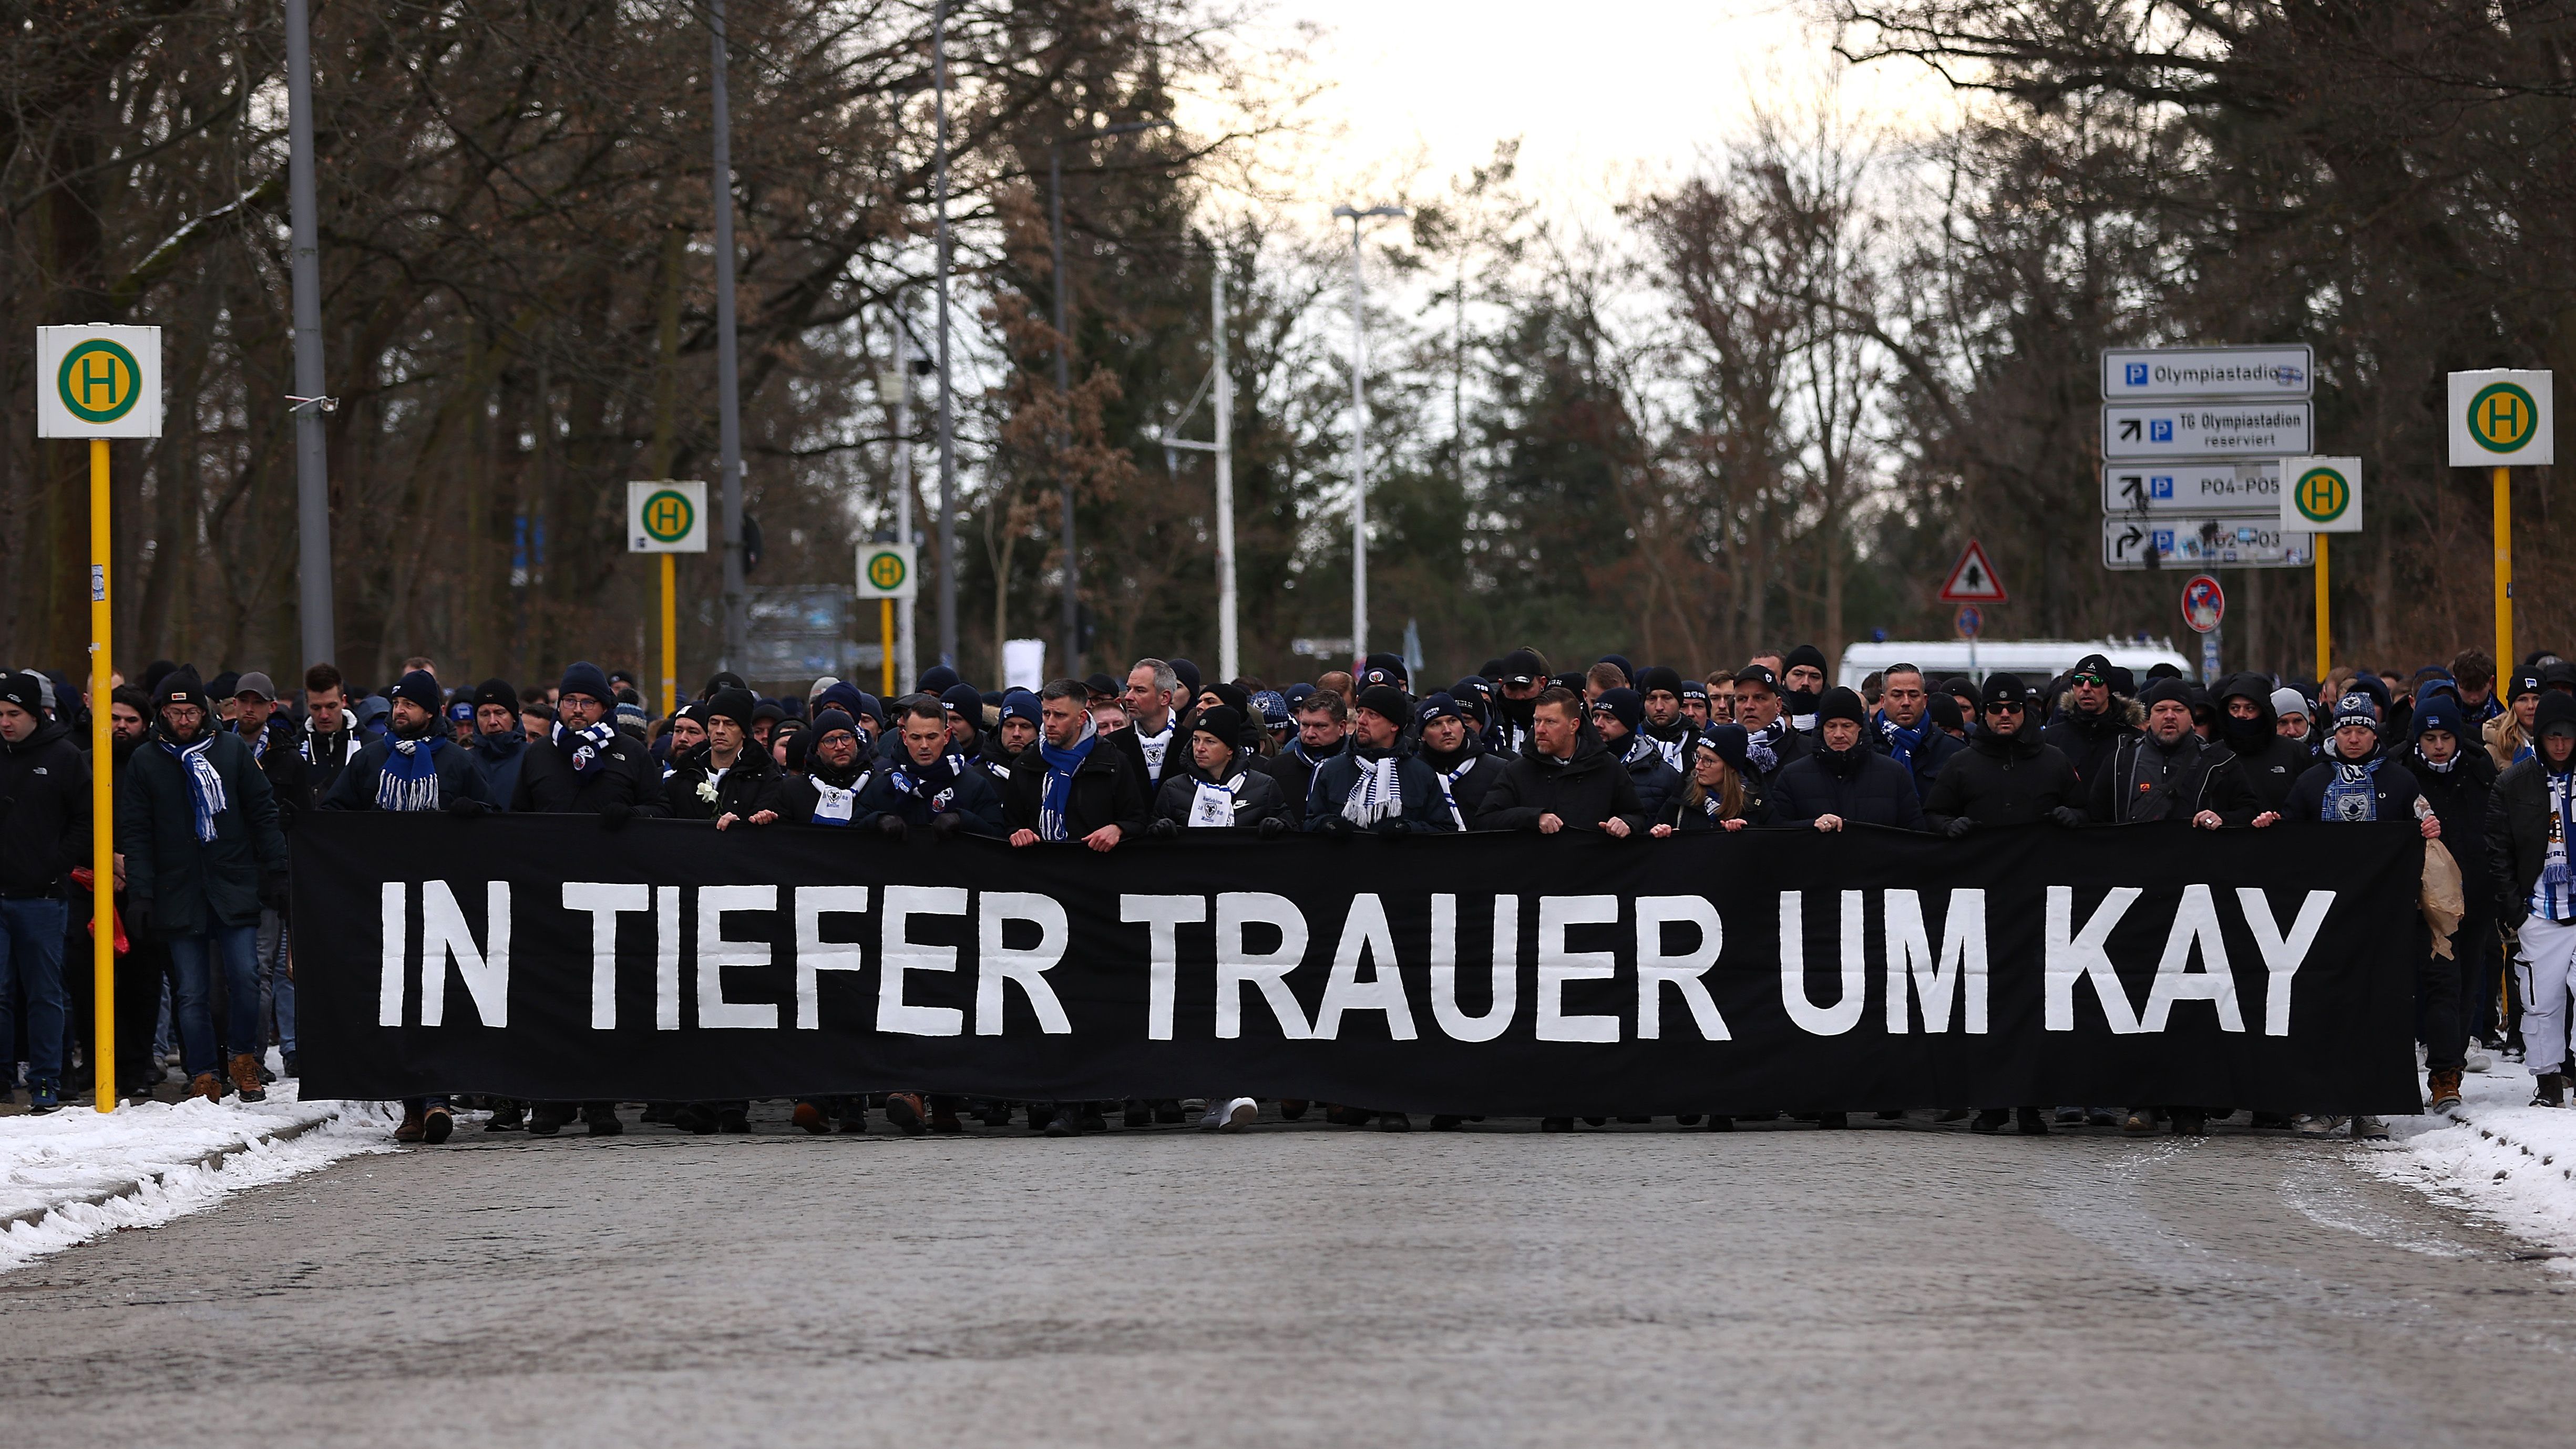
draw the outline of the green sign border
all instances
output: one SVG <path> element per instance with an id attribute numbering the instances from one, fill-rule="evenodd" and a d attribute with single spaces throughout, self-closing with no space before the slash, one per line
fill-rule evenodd
<path id="1" fill-rule="evenodd" d="M 2507 454 L 2522 451 L 2528 446 L 2539 428 L 2539 408 L 2531 393 L 2520 385 L 2512 382 L 2497 382 L 2480 389 L 2473 397 L 2466 411 L 2465 423 L 2470 437 L 2481 447 L 2492 453 Z M 2508 393 L 2520 399 L 2528 412 L 2531 422 L 2522 435 L 2510 444 L 2498 444 L 2490 441 L 2478 426 L 2476 421 L 2481 405 L 2490 397 L 2500 392 Z"/>
<path id="2" fill-rule="evenodd" d="M 870 557 L 864 572 L 869 575 L 868 583 L 882 595 L 891 595 L 902 588 L 909 576 L 909 568 L 899 551 L 887 550 Z M 901 571 L 891 583 L 881 583 L 873 577 L 875 563 L 881 559 L 892 559 Z"/>
<path id="3" fill-rule="evenodd" d="M 685 493 L 676 489 L 664 488 L 647 495 L 639 508 L 638 526 L 649 539 L 664 545 L 674 545 L 686 540 L 696 525 L 696 506 Z M 687 512 L 687 521 L 677 533 L 667 535 L 651 526 L 654 504 L 666 497 L 678 500 Z"/>
<path id="4" fill-rule="evenodd" d="M 2313 523 L 2328 524 L 2335 522 L 2350 508 L 2354 490 L 2339 469 L 2322 465 L 2303 472 L 2290 492 L 2294 507 L 2301 517 Z M 2319 474 L 2331 475 L 2343 488 L 2343 503 L 2330 513 L 2320 514 L 2308 508 L 2303 495 L 2304 485 Z"/>
<path id="5" fill-rule="evenodd" d="M 104 425 L 120 420 L 134 409 L 144 393 L 144 373 L 133 353 L 113 339 L 92 337 L 75 344 L 65 355 L 57 373 L 57 396 L 78 421 L 93 425 Z M 122 402 L 106 410 L 92 410 L 75 400 L 71 384 L 72 367 L 83 357 L 98 351 L 106 351 L 123 362 L 133 378 L 133 385 Z"/>

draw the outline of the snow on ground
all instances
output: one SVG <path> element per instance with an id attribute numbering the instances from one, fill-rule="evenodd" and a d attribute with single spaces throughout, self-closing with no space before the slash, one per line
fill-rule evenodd
<path id="1" fill-rule="evenodd" d="M 355 1154 L 389 1151 L 396 1110 L 388 1104 L 339 1101 L 298 1102 L 293 1080 L 271 1085 L 266 1103 L 155 1102 L 127 1105 L 108 1115 L 72 1105 L 47 1116 L 21 1115 L 0 1118 L 0 1273 L 118 1229 L 155 1227 L 204 1208 L 241 1189 L 280 1182 Z"/>
<path id="2" fill-rule="evenodd" d="M 2472 1210 L 2559 1257 L 2559 1266 L 2576 1272 L 2576 1110 L 2531 1107 L 2532 1079 L 2520 1064 L 2498 1060 L 2492 1071 L 2463 1077 L 2463 1106 L 2444 1116 L 2393 1117 L 2389 1122 L 2398 1151 L 2358 1155 L 2362 1167 L 2418 1188 L 2439 1202 Z"/>

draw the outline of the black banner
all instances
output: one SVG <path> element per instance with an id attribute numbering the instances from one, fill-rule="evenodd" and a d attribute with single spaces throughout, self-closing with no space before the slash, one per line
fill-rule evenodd
<path id="1" fill-rule="evenodd" d="M 852 831 L 640 821 L 614 832 L 587 818 L 314 814 L 295 831 L 293 905 L 304 1091 L 314 1097 L 386 1098 L 443 1091 L 648 1101 L 923 1089 L 1045 1101 L 1246 1094 L 1429 1112 L 1541 1115 L 2142 1103 L 2381 1113 L 2417 1110 L 2412 1033 L 2420 840 L 2405 826 L 2319 825 L 2211 833 L 2174 826 L 1986 830 L 1959 842 L 1884 830 L 1744 832 L 1646 840 L 1495 834 L 1400 839 L 1131 841 L 1111 854 L 975 840 L 899 843 Z"/>

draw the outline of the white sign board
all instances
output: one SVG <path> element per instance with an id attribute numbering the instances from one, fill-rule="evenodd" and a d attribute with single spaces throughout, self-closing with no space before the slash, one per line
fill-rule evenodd
<path id="1" fill-rule="evenodd" d="M 2313 390 L 2313 351 L 2305 344 L 2149 349 L 2104 349 L 2101 354 L 2101 397 L 2106 401 L 2144 401 L 2186 398 L 2209 399 L 2308 398 Z"/>
<path id="2" fill-rule="evenodd" d="M 707 553 L 711 531 L 707 515 L 707 484 L 702 481 L 629 481 L 628 514 L 629 552 L 634 553 Z"/>
<path id="3" fill-rule="evenodd" d="M 2302 399 L 2272 403 L 2212 402 L 2208 403 L 2106 404 L 2101 410 L 2101 448 L 2105 459 L 2174 460 L 2285 456 L 2312 451 L 2313 404 Z"/>
<path id="4" fill-rule="evenodd" d="M 159 327 L 88 326 L 37 328 L 37 417 L 39 438 L 158 438 L 161 434 L 163 406 Z"/>
<path id="5" fill-rule="evenodd" d="M 2278 516 L 2280 504 L 2280 472 L 2277 462 L 2268 459 L 2240 462 L 2192 462 L 2105 465 L 2102 471 L 2103 505 L 2106 515 L 2190 514 L 2197 516 Z"/>
<path id="6" fill-rule="evenodd" d="M 1042 689 L 1045 683 L 1046 641 L 1038 638 L 1016 638 L 1004 640 L 1004 689 L 1023 688 L 1033 692 Z"/>
<path id="7" fill-rule="evenodd" d="M 2363 530 L 2363 478 L 2359 457 L 2303 457 L 2282 459 L 2284 487 L 2277 516 L 2282 529 L 2329 533 L 2351 533 Z"/>
<path id="8" fill-rule="evenodd" d="M 2455 467 L 2545 465 L 2554 463 L 2554 408 L 2551 371 L 2484 370 L 2448 374 L 2448 462 Z"/>
<path id="9" fill-rule="evenodd" d="M 2306 532 L 2285 532 L 2272 519 L 2238 518 L 2108 518 L 2103 521 L 2103 564 L 2112 570 L 2139 570 L 2154 567 L 2195 570 L 2216 567 L 2303 567 L 2313 563 L 2313 536 Z"/>
<path id="10" fill-rule="evenodd" d="M 918 590 L 915 545 L 908 543 L 861 543 L 857 549 L 856 589 L 858 598 L 906 600 L 917 598 Z"/>

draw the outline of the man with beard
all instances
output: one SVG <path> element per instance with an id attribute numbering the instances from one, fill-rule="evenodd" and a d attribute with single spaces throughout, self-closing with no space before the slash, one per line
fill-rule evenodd
<path id="1" fill-rule="evenodd" d="M 1257 752 L 1242 745 L 1243 715 L 1231 705 L 1219 704 L 1200 710 L 1192 725 L 1190 739 L 1195 775 L 1171 777 L 1161 786 L 1149 835 L 1173 838 L 1186 828 L 1255 828 L 1264 839 L 1285 835 L 1291 828 L 1277 782 L 1261 768 Z"/>
<path id="2" fill-rule="evenodd" d="M 1941 730 L 1931 718 L 1931 697 L 1924 677 L 1918 667 L 1906 662 L 1891 665 L 1882 675 L 1881 707 L 1872 722 L 1871 743 L 1905 769 L 1914 784 L 1918 800 L 1928 795 L 1941 768 L 1965 743 Z"/>
<path id="3" fill-rule="evenodd" d="M 827 708 L 815 718 L 803 773 L 786 776 L 782 781 L 783 817 L 792 823 L 849 828 L 861 820 L 860 791 L 870 777 L 859 731 L 851 715 L 838 708 Z"/>
<path id="4" fill-rule="evenodd" d="M 2535 1078 L 2534 1106 L 2562 1107 L 2566 1104 L 2568 1017 L 2571 987 L 2576 987 L 2576 869 L 2570 865 L 2569 842 L 2576 837 L 2576 699 L 2550 691 L 2536 697 L 2533 718 L 2533 754 L 2504 770 L 2490 796 L 2484 828 L 2490 881 L 2498 920 L 2517 940 L 2513 966 L 2523 1006 L 2522 1029 L 2529 1069 Z"/>
<path id="5" fill-rule="evenodd" d="M 2222 678 L 2215 690 L 2217 738 L 2234 758 L 2243 783 L 2258 800 L 2263 811 L 2277 814 L 2285 807 L 2290 790 L 2313 761 L 2304 743 L 2281 733 L 2272 690 L 2264 676 L 2244 672 Z"/>
<path id="6" fill-rule="evenodd" d="M 1504 771 L 1505 760 L 1491 752 L 1471 726 L 1467 708 L 1448 694 L 1433 694 L 1417 705 L 1415 715 L 1419 746 L 1418 756 L 1438 777 L 1453 826 L 1463 832 L 1475 818 L 1485 798 Z"/>
<path id="7" fill-rule="evenodd" d="M 1980 728 L 1973 731 L 1968 746 L 1944 766 L 1924 804 L 1929 827 L 1957 840 L 1977 827 L 2025 824 L 2047 819 L 2068 826 L 2085 824 L 2084 792 L 2065 754 L 2035 737 L 2032 694 L 2015 674 L 1999 673 L 1989 676 L 1982 691 Z"/>
<path id="8" fill-rule="evenodd" d="M 154 695 L 159 738 L 132 753 L 117 795 L 116 841 L 124 848 L 130 934 L 149 934 L 167 946 L 174 968 L 173 1010 L 192 1096 L 219 1101 L 225 1090 L 217 1070 L 228 1066 L 233 1087 L 248 1103 L 265 1100 L 259 1074 L 255 940 L 259 911 L 286 901 L 288 859 L 270 787 L 240 738 L 215 728 L 215 709 L 193 669 L 182 667 L 165 678 Z M 218 1037 L 211 1014 L 210 975 L 223 970 L 226 984 L 228 1064 L 217 1060 Z M 438 700 L 433 682 L 427 712 L 434 716 Z"/>
<path id="9" fill-rule="evenodd" d="M 11 1016 L 13 987 L 24 990 L 31 1107 L 36 1114 L 50 1114 L 60 1108 L 69 1001 L 63 967 L 72 918 L 70 874 L 93 854 L 91 773 L 67 723 L 47 717 L 42 679 L 24 671 L 0 676 L 0 820 L 7 822 L 0 834 L 0 1060 L 0 1068 L 15 1069 Z M 12 1071 L 0 1076 L 0 1088 L 10 1088 Z M 114 1082 L 98 1088 L 112 1099 Z"/>
<path id="10" fill-rule="evenodd" d="M 997 785 L 1008 779 L 1011 765 L 1035 743 L 1038 734 L 1039 706 L 1038 695 L 1024 688 L 1015 688 L 1004 692 L 996 725 L 987 735 L 977 763 Z"/>
<path id="11" fill-rule="evenodd" d="M 1658 815 L 1666 799 L 1681 788 L 1677 749 L 1669 753 L 1652 737 L 1642 733 L 1643 707 L 1636 690 L 1620 687 L 1604 691 L 1591 707 L 1591 719 L 1605 746 L 1618 759 L 1636 787 L 1641 811 L 1651 819 Z"/>
<path id="12" fill-rule="evenodd" d="M 1788 651 L 1778 672 L 1779 686 L 1789 727 L 1802 734 L 1813 736 L 1816 725 L 1816 710 L 1828 676 L 1827 661 L 1821 650 L 1811 644 L 1800 644 Z"/>
<path id="13" fill-rule="evenodd" d="M 2105 656 L 2095 652 L 2081 659 L 2070 674 L 2064 706 L 2058 717 L 2040 732 L 2040 739 L 2058 749 L 2069 761 L 2080 780 L 2091 785 L 2118 742 L 2138 734 L 2124 699 L 2113 691 L 2113 669 Z"/>
<path id="14" fill-rule="evenodd" d="M 1315 691 L 1298 700 L 1294 706 L 1298 738 L 1268 762 L 1268 770 L 1281 793 L 1291 825 L 1303 829 L 1306 803 L 1316 769 L 1323 761 L 1347 750 L 1348 708 L 1342 696 L 1331 691 Z"/>
<path id="15" fill-rule="evenodd" d="M 612 698 L 605 676 L 594 663 L 578 662 L 568 667 L 559 686 L 551 737 L 529 742 L 509 809 L 515 813 L 574 813 L 598 815 L 604 825 L 615 829 L 633 818 L 665 815 L 662 773 L 653 769 L 646 745 L 618 730 L 610 720 Z"/>
<path id="16" fill-rule="evenodd" d="M 1470 821 L 1480 830 L 1531 830 L 1547 836 L 1565 831 L 1598 832 L 1622 839 L 1644 832 L 1649 823 L 1637 799 L 1632 778 L 1602 744 L 1597 733 L 1585 726 L 1581 699 L 1571 691 L 1553 687 L 1539 697 L 1532 715 L 1532 751 L 1510 760 Z"/>
<path id="17" fill-rule="evenodd" d="M 1656 740 L 1677 772 L 1685 767 L 1695 738 L 1695 725 L 1685 716 L 1684 685 L 1677 670 L 1664 666 L 1650 666 L 1640 671 L 1635 687 L 1644 708 L 1640 732 Z"/>
<path id="18" fill-rule="evenodd" d="M 1901 764 L 1865 744 L 1866 712 L 1857 693 L 1839 685 L 1824 694 L 1818 704 L 1818 748 L 1781 769 L 1767 799 L 1774 823 L 1832 832 L 1852 823 L 1880 825 L 1918 831 L 1925 828 L 1921 804 L 1912 779 Z"/>
<path id="19" fill-rule="evenodd" d="M 494 677 L 479 684 L 470 695 L 475 723 L 469 759 L 482 784 L 482 798 L 496 809 L 506 809 L 516 797 L 518 779 L 525 761 L 528 740 L 522 728 L 519 703 L 515 689 L 505 681 Z"/>
<path id="20" fill-rule="evenodd" d="M 169 958 L 165 945 L 134 925 L 124 871 L 124 852 L 115 857 L 114 907 L 126 925 L 128 948 L 117 974 L 115 1063 L 122 1080 L 118 1085 L 122 1098 L 143 1099 L 160 1079 L 154 1049 L 160 1006 L 160 993 L 169 980 Z M 122 782 L 130 759 L 149 737 L 150 696 L 145 689 L 119 685 L 111 695 L 111 766 L 117 779 Z"/>
<path id="21" fill-rule="evenodd" d="M 1493 677 L 1495 691 L 1492 716 L 1486 731 L 1486 744 L 1493 753 L 1508 758 L 1525 753 L 1532 747 L 1534 708 L 1549 679 L 1546 659 L 1534 650 L 1520 647 L 1504 657 Z"/>
<path id="22" fill-rule="evenodd" d="M 2488 1019 L 2501 986 L 2494 939 L 2492 893 L 2472 884 L 2487 858 L 2486 811 L 2498 775 L 2484 751 L 2470 743 L 2472 727 L 2457 700 L 2441 693 L 2422 696 L 2409 723 L 2415 737 L 2399 758 L 2440 821 L 2444 844 L 2464 876 L 2464 912 L 2450 939 L 2450 972 L 2458 982 L 2460 1061 L 2446 1072 L 2428 1059 L 2430 1111 L 2443 1112 L 2458 1104 L 2460 1071 L 2468 1066 L 2467 1053 L 2492 1036 L 2494 1026 Z M 2426 1012 L 2427 1048 L 2430 1053 L 2430 1012 Z"/>
<path id="23" fill-rule="evenodd" d="M 2203 830 L 2242 825 L 2268 826 L 2280 818 L 2245 781 L 2242 760 L 2225 744 L 2206 743 L 2193 728 L 2188 687 L 2178 680 L 2160 680 L 2146 691 L 2147 723 L 2144 732 L 2121 737 L 2090 786 L 2090 820 L 2109 825 L 2181 820 Z"/>
<path id="24" fill-rule="evenodd" d="M 943 837 L 961 832 L 1000 837 L 1005 833 L 1001 800 L 989 776 L 954 751 L 953 714 L 939 701 L 919 696 L 898 716 L 902 752 L 893 764 L 876 768 L 860 792 L 861 823 L 899 840 L 917 827 Z"/>
<path id="25" fill-rule="evenodd" d="M 1388 684 L 1364 688 L 1352 715 L 1352 748 L 1325 760 L 1315 772 L 1305 813 L 1305 830 L 1330 836 L 1346 836 L 1358 830 L 1396 837 L 1415 832 L 1447 832 L 1454 828 L 1436 775 L 1428 764 L 1403 752 L 1402 734 L 1412 709 L 1402 691 Z"/>
<path id="26" fill-rule="evenodd" d="M 1782 713 L 1783 702 L 1777 677 L 1770 668 L 1757 662 L 1735 676 L 1734 694 L 1736 721 L 1748 731 L 1747 749 L 1753 778 L 1767 791 L 1782 769 L 1813 750 L 1812 739 L 1790 728 Z"/>

